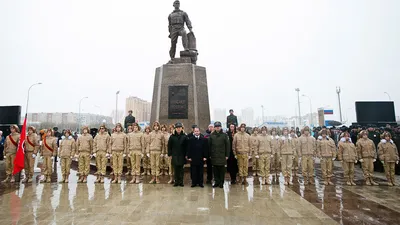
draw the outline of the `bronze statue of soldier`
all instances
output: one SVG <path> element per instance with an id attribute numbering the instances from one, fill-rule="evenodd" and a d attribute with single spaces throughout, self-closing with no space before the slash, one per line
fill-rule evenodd
<path id="1" fill-rule="evenodd" d="M 168 28 L 170 33 L 169 37 L 171 40 L 170 56 L 171 60 L 175 58 L 176 50 L 176 46 L 178 38 L 180 35 L 182 37 L 182 41 L 183 47 L 185 51 L 189 51 L 189 47 L 188 38 L 185 28 L 185 23 L 191 33 L 193 34 L 191 21 L 190 20 L 187 13 L 181 10 L 180 9 L 180 4 L 179 0 L 175 0 L 173 4 L 175 10 L 170 14 L 168 18 L 169 24 Z"/>

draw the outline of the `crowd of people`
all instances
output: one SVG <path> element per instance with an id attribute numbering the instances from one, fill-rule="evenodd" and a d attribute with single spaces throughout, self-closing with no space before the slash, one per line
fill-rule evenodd
<path id="1" fill-rule="evenodd" d="M 34 171 L 34 162 L 39 152 L 43 159 L 42 168 L 42 181 L 50 183 L 53 170 L 53 162 L 58 156 L 61 166 L 61 182 L 68 182 L 72 160 L 78 160 L 78 182 L 86 182 L 90 171 L 90 162 L 93 157 L 96 163 L 96 183 L 104 183 L 108 161 L 111 169 L 111 183 L 121 183 L 121 177 L 125 176 L 127 181 L 132 184 L 142 182 L 142 176 L 151 176 L 150 183 L 159 184 L 161 176 L 170 176 L 168 183 L 177 186 L 183 186 L 184 165 L 190 164 L 190 174 L 193 187 L 197 186 L 204 187 L 204 183 L 209 184 L 214 180 L 213 187 L 223 187 L 227 168 L 232 185 L 238 183 L 246 185 L 249 174 L 249 164 L 252 164 L 252 175 L 260 177 L 263 184 L 279 183 L 279 176 L 282 172 L 285 185 L 293 185 L 291 176 L 295 176 L 300 168 L 305 185 L 314 183 L 314 170 L 315 160 L 319 157 L 321 166 L 323 185 L 333 185 L 333 161 L 340 160 L 343 168 L 346 185 L 356 185 L 354 181 L 354 165 L 361 162 L 366 185 L 379 185 L 373 179 L 374 166 L 383 165 L 389 186 L 395 185 L 395 166 L 399 161 L 398 151 L 399 129 L 388 127 L 380 129 L 373 126 L 363 127 L 341 127 L 340 129 L 323 127 L 311 129 L 307 126 L 301 129 L 296 128 L 267 128 L 266 126 L 249 128 L 243 123 L 238 126 L 237 119 L 232 110 L 227 119 L 227 130 L 223 131 L 221 121 L 210 124 L 206 132 L 202 135 L 199 127 L 193 125 L 190 133 L 186 133 L 182 123 L 167 126 L 156 122 L 142 129 L 134 120 L 126 124 L 127 130 L 119 122 L 110 134 L 104 124 L 100 126 L 97 134 L 92 136 L 88 127 L 83 127 L 81 135 L 75 139 L 68 129 L 56 135 L 53 129 L 47 129 L 38 135 L 34 127 L 29 126 L 25 146 L 25 177 L 23 182 L 32 182 Z M 6 162 L 6 179 L 2 182 L 16 182 L 12 172 L 20 135 L 18 125 L 10 126 L 11 134 L 4 138 L 4 150 Z M 204 165 L 207 171 L 206 182 L 203 181 Z M 124 160 L 128 169 L 127 173 L 123 174 Z"/>

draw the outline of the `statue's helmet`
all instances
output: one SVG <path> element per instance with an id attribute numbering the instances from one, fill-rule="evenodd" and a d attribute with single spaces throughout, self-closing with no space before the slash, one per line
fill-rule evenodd
<path id="1" fill-rule="evenodd" d="M 174 7 L 177 3 L 178 4 L 180 5 L 180 1 L 179 0 L 175 0 L 173 4 Z"/>

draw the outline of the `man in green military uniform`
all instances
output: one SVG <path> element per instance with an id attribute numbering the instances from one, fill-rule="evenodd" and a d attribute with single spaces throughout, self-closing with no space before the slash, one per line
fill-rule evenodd
<path id="1" fill-rule="evenodd" d="M 128 133 L 128 127 L 133 125 L 136 121 L 135 117 L 132 115 L 133 111 L 131 110 L 128 111 L 128 116 L 125 117 L 124 126 L 124 127 Z"/>
<path id="2" fill-rule="evenodd" d="M 217 121 L 214 124 L 215 130 L 211 134 L 208 141 L 213 169 L 214 173 L 214 177 L 215 183 L 213 187 L 218 187 L 223 188 L 224 181 L 226 170 L 225 166 L 229 157 L 230 151 L 230 145 L 228 135 L 222 132 L 221 123 Z"/>
<path id="3" fill-rule="evenodd" d="M 182 123 L 179 122 L 175 124 L 175 129 L 173 133 L 170 137 L 168 141 L 168 156 L 173 159 L 171 159 L 171 162 L 174 169 L 174 178 L 175 180 L 174 187 L 180 186 L 182 187 L 184 186 L 183 182 L 184 170 L 185 159 L 187 147 L 187 137 L 182 128 Z"/>
<path id="4" fill-rule="evenodd" d="M 233 109 L 230 109 L 229 111 L 230 115 L 228 117 L 227 115 L 227 120 L 226 125 L 229 130 L 229 126 L 232 124 L 234 124 L 236 128 L 237 126 L 238 128 L 238 123 L 237 116 L 234 115 L 234 113 Z"/>

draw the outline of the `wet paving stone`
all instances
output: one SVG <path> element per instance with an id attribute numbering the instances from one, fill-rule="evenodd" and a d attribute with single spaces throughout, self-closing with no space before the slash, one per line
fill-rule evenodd
<path id="1" fill-rule="evenodd" d="M 161 184 L 148 184 L 151 178 L 146 176 L 141 184 L 128 184 L 126 180 L 130 181 L 131 176 L 123 177 L 122 184 L 111 184 L 109 178 L 105 179 L 105 184 L 95 184 L 95 175 L 89 175 L 87 183 L 77 183 L 76 164 L 74 164 L 70 177 L 70 183 L 57 183 L 59 177 L 54 173 L 52 179 L 53 183 L 42 183 L 38 178 L 31 184 L 0 184 L 0 204 L 2 208 L 0 215 L 0 224 L 181 224 L 360 224 L 397 224 L 397 220 L 400 216 L 398 203 L 399 188 L 383 186 L 385 180 L 375 179 L 383 185 L 377 187 L 367 186 L 362 186 L 362 174 L 357 173 L 357 186 L 345 187 L 341 178 L 341 168 L 335 168 L 335 186 L 326 186 L 319 184 L 320 170 L 316 165 L 316 184 L 304 186 L 300 174 L 293 179 L 294 185 L 289 187 L 283 185 L 280 177 L 279 184 L 269 185 L 260 185 L 259 178 L 248 177 L 249 185 L 230 185 L 228 174 L 224 187 L 215 189 L 210 186 L 191 188 L 189 173 L 185 173 L 184 181 L 185 187 L 173 187 L 167 183 L 169 176 L 161 176 Z M 5 176 L 0 162 L 0 179 Z M 96 171 L 92 169 L 91 174 Z"/>

